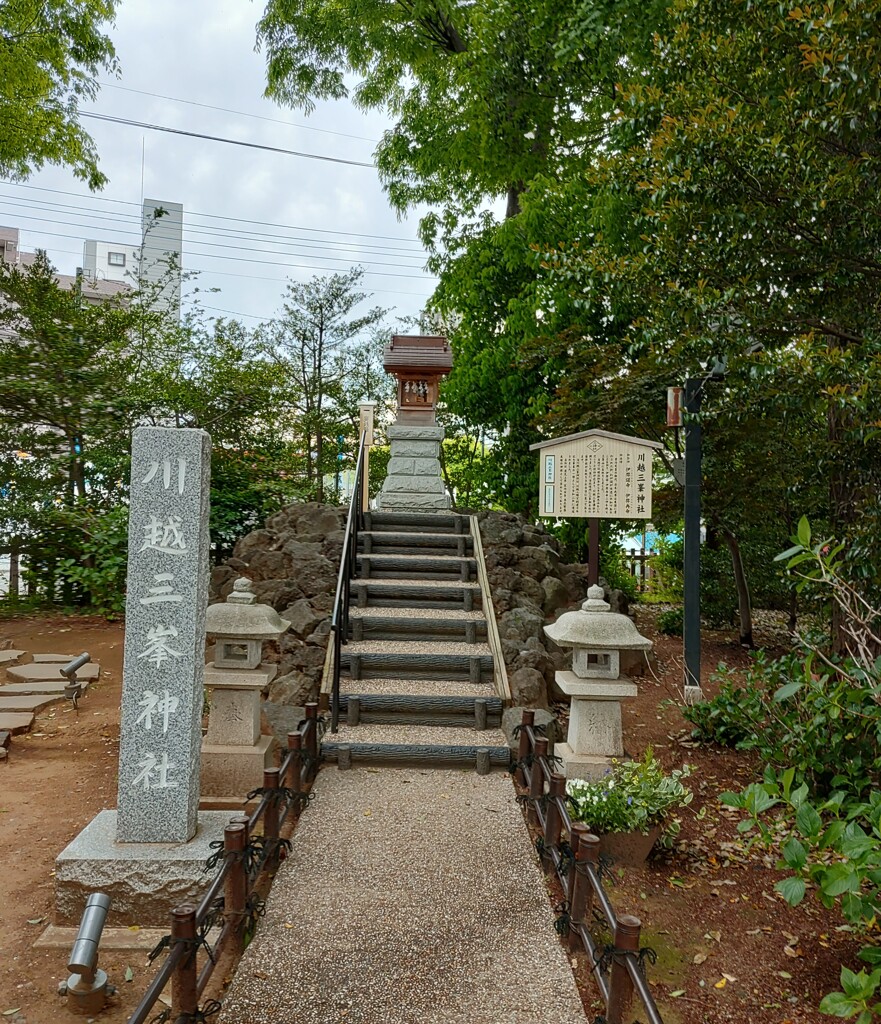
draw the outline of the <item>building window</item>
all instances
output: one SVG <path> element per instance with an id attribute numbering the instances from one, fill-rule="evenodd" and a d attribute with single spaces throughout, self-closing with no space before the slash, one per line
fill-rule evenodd
<path id="1" fill-rule="evenodd" d="M 124 253 L 120 252 L 114 252 L 110 251 L 108 254 L 108 264 L 111 266 L 115 266 L 124 267 L 126 263 L 126 258 Z"/>

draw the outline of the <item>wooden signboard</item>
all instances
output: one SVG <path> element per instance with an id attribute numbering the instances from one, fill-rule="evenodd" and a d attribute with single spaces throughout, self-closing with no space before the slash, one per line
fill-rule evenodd
<path id="1" fill-rule="evenodd" d="M 530 446 L 540 452 L 539 481 L 539 512 L 541 516 L 559 518 L 599 518 L 650 519 L 652 500 L 652 451 L 662 447 L 661 443 L 594 429 Z"/>

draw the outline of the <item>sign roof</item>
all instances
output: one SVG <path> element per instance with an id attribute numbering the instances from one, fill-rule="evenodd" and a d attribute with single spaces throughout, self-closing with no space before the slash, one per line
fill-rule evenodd
<path id="1" fill-rule="evenodd" d="M 663 449 L 664 444 L 642 438 L 615 433 L 595 428 L 588 430 L 540 442 L 530 445 L 530 451 L 589 437 L 602 437 L 627 443 L 644 446 L 654 449 Z"/>

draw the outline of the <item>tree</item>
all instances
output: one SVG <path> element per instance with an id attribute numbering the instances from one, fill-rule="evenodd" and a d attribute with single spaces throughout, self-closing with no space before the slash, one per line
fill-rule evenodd
<path id="1" fill-rule="evenodd" d="M 11 179 L 23 179 L 47 163 L 67 165 L 94 190 L 107 181 L 99 169 L 93 141 L 78 123 L 78 104 L 85 99 L 93 99 L 97 93 L 96 75 L 102 70 L 115 73 L 117 66 L 114 47 L 101 28 L 112 20 L 118 0 L 6 0 L 0 6 L 0 174 Z"/>
<path id="2" fill-rule="evenodd" d="M 300 460 L 307 494 L 319 501 L 324 501 L 324 476 L 336 470 L 342 450 L 327 440 L 345 435 L 347 424 L 346 405 L 354 384 L 359 397 L 370 398 L 370 394 L 360 394 L 365 386 L 382 387 L 369 354 L 353 345 L 362 334 L 378 326 L 387 311 L 376 307 L 360 315 L 352 315 L 355 309 L 370 296 L 356 289 L 365 274 L 361 268 L 353 268 L 349 272 L 314 278 L 308 283 L 290 282 L 286 289 L 286 300 L 279 318 L 268 323 L 259 332 L 259 348 L 280 368 L 288 387 L 286 401 L 294 414 L 293 429 L 298 438 Z"/>

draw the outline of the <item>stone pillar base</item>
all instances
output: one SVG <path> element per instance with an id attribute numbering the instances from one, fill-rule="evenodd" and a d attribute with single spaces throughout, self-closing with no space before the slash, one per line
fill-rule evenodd
<path id="1" fill-rule="evenodd" d="M 436 426 L 405 426 L 398 423 L 389 427 L 390 457 L 387 476 L 377 500 L 376 509 L 383 511 L 431 512 L 448 510 L 452 504 L 443 484 L 439 459 L 440 444 L 444 436 L 444 428 Z"/>
<path id="2" fill-rule="evenodd" d="M 187 843 L 116 843 L 117 810 L 104 810 L 56 857 L 55 894 L 55 924 L 78 926 L 88 897 L 94 891 L 104 892 L 112 898 L 107 925 L 170 927 L 171 910 L 184 903 L 197 903 L 213 878 L 204 871 L 206 861 L 213 852 L 209 843 L 223 839 L 223 830 L 231 815 L 225 811 L 200 813 L 195 837 Z"/>
<path id="3" fill-rule="evenodd" d="M 274 754 L 276 743 L 274 736 L 265 735 L 259 737 L 258 742 L 251 746 L 212 744 L 203 741 L 201 757 L 201 797 L 237 797 L 240 805 L 247 793 L 262 786 L 264 768 L 275 767 Z"/>
<path id="4" fill-rule="evenodd" d="M 577 779 L 589 781 L 598 781 L 609 772 L 612 766 L 612 758 L 594 755 L 576 753 L 568 743 L 559 743 L 555 745 L 554 755 L 559 757 L 563 763 L 562 772 L 568 779 Z"/>

